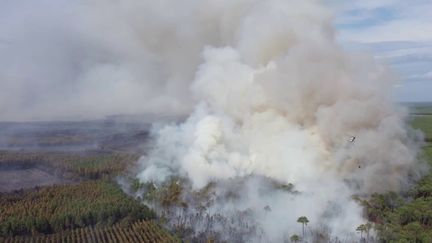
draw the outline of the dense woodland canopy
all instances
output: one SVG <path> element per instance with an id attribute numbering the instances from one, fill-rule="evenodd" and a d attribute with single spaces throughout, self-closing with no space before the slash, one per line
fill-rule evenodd
<path id="1" fill-rule="evenodd" d="M 37 233 L 53 233 L 71 229 L 97 225 L 111 225 L 119 222 L 126 223 L 144 219 L 153 219 L 155 216 L 152 211 L 132 198 L 125 195 L 119 187 L 112 183 L 105 181 L 89 181 L 74 185 L 67 185 L 44 187 L 33 190 L 19 191 L 9 194 L 4 194 L 0 196 L 0 231 L 2 236 L 25 235 L 29 235 Z"/>

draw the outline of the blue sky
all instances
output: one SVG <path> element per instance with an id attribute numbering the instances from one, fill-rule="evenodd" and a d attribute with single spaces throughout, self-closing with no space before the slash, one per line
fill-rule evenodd
<path id="1" fill-rule="evenodd" d="M 396 98 L 401 101 L 432 101 L 432 0 L 354 0 L 350 1 L 344 0 L 327 0 L 336 10 L 336 23 L 339 41 L 347 48 L 371 52 L 378 60 L 390 65 L 395 73 L 401 78 L 395 87 Z"/>

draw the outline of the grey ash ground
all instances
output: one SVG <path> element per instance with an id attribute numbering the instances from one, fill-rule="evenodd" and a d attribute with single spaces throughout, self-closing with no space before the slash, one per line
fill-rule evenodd
<path id="1" fill-rule="evenodd" d="M 115 154 L 120 154 L 125 157 L 129 155 L 137 157 L 146 150 L 146 145 L 149 139 L 149 132 L 151 125 L 151 121 L 144 119 L 142 120 L 117 117 L 107 119 L 91 121 L 67 122 L 0 122 L 0 192 L 6 192 L 16 190 L 56 184 L 68 184 L 84 179 L 79 174 L 97 169 L 104 170 L 104 163 L 112 167 L 106 159 Z M 87 166 L 85 161 L 95 162 L 93 167 Z M 76 157 L 83 160 L 83 162 L 72 161 Z M 74 169 L 80 173 L 69 173 Z M 57 157 L 59 161 L 54 161 Z"/>

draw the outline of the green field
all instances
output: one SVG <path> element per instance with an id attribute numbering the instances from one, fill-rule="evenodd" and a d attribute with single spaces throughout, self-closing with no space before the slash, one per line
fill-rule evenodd
<path id="1" fill-rule="evenodd" d="M 413 117 L 413 118 L 411 123 L 414 128 L 422 130 L 424 134 L 427 141 L 430 142 L 431 142 L 432 136 L 432 115 L 420 115 Z"/>
<path id="2" fill-rule="evenodd" d="M 414 114 L 432 115 L 432 103 L 427 102 L 425 103 L 410 103 L 406 104 L 409 108 L 411 113 Z"/>

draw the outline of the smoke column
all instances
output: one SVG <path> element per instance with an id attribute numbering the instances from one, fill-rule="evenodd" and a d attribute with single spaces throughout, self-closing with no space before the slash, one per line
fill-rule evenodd
<path id="1" fill-rule="evenodd" d="M 333 237 L 348 239 L 363 220 L 361 207 L 350 198 L 354 195 L 366 197 L 372 193 L 403 189 L 409 186 L 409 179 L 419 177 L 415 138 L 405 125 L 405 111 L 393 103 L 391 77 L 386 69 L 367 55 L 344 52 L 338 44 L 332 22 L 332 14 L 321 1 L 315 0 L 93 0 L 4 0 L 0 9 L 0 120 L 67 119 L 71 117 L 94 118 L 115 114 L 132 114 L 150 112 L 191 114 L 182 124 L 156 125 L 153 130 L 154 148 L 139 160 L 141 170 L 137 176 L 142 182 L 165 183 L 175 178 L 183 182 L 184 190 L 181 196 L 190 204 L 182 212 L 195 233 L 206 232 L 221 233 L 221 238 L 230 242 L 237 241 L 279 242 L 293 234 L 301 234 L 301 225 L 295 221 L 302 215 L 310 219 L 306 232 L 325 232 Z M 204 214 L 201 209 L 202 201 L 193 199 L 196 192 L 211 188 Z M 357 138 L 354 143 L 349 142 L 353 135 Z M 205 215 L 196 219 L 192 215 Z"/>
<path id="2" fill-rule="evenodd" d="M 331 14 L 319 1 L 271 0 L 265 1 L 239 0 L 235 1 L 187 1 L 194 14 L 185 16 L 180 23 L 188 31 L 199 33 L 204 29 L 210 29 L 217 42 L 207 42 L 201 53 L 202 61 L 197 68 L 190 88 L 196 103 L 194 111 L 184 123 L 154 127 L 155 148 L 140 160 L 143 169 L 137 176 L 143 182 L 163 183 L 172 178 L 185 178 L 190 192 L 199 191 L 210 184 L 215 185 L 207 215 L 231 219 L 210 225 L 214 232 L 221 232 L 228 241 L 248 241 L 279 242 L 293 234 L 301 234 L 301 226 L 296 221 L 299 216 L 307 216 L 310 221 L 308 229 L 312 231 L 323 231 L 340 239 L 355 239 L 355 228 L 364 221 L 361 207 L 350 198 L 354 195 L 366 196 L 376 192 L 398 191 L 408 186 L 408 179 L 418 176 L 414 138 L 407 131 L 404 111 L 391 101 L 391 78 L 385 68 L 366 55 L 345 53 L 336 43 Z M 295 192 L 288 193 L 269 187 L 268 179 L 284 185 L 294 184 Z M 229 230 L 242 230 L 255 226 L 253 236 L 229 234 Z M 187 222 L 198 232 L 208 230 L 203 228 L 206 221 L 201 219 L 200 223 Z M 197 215 L 199 210 L 189 206 L 185 214 Z M 247 212 L 243 222 L 234 222 L 236 217 Z M 353 135 L 356 142 L 349 142 Z M 232 199 L 230 192 L 236 194 Z"/>

